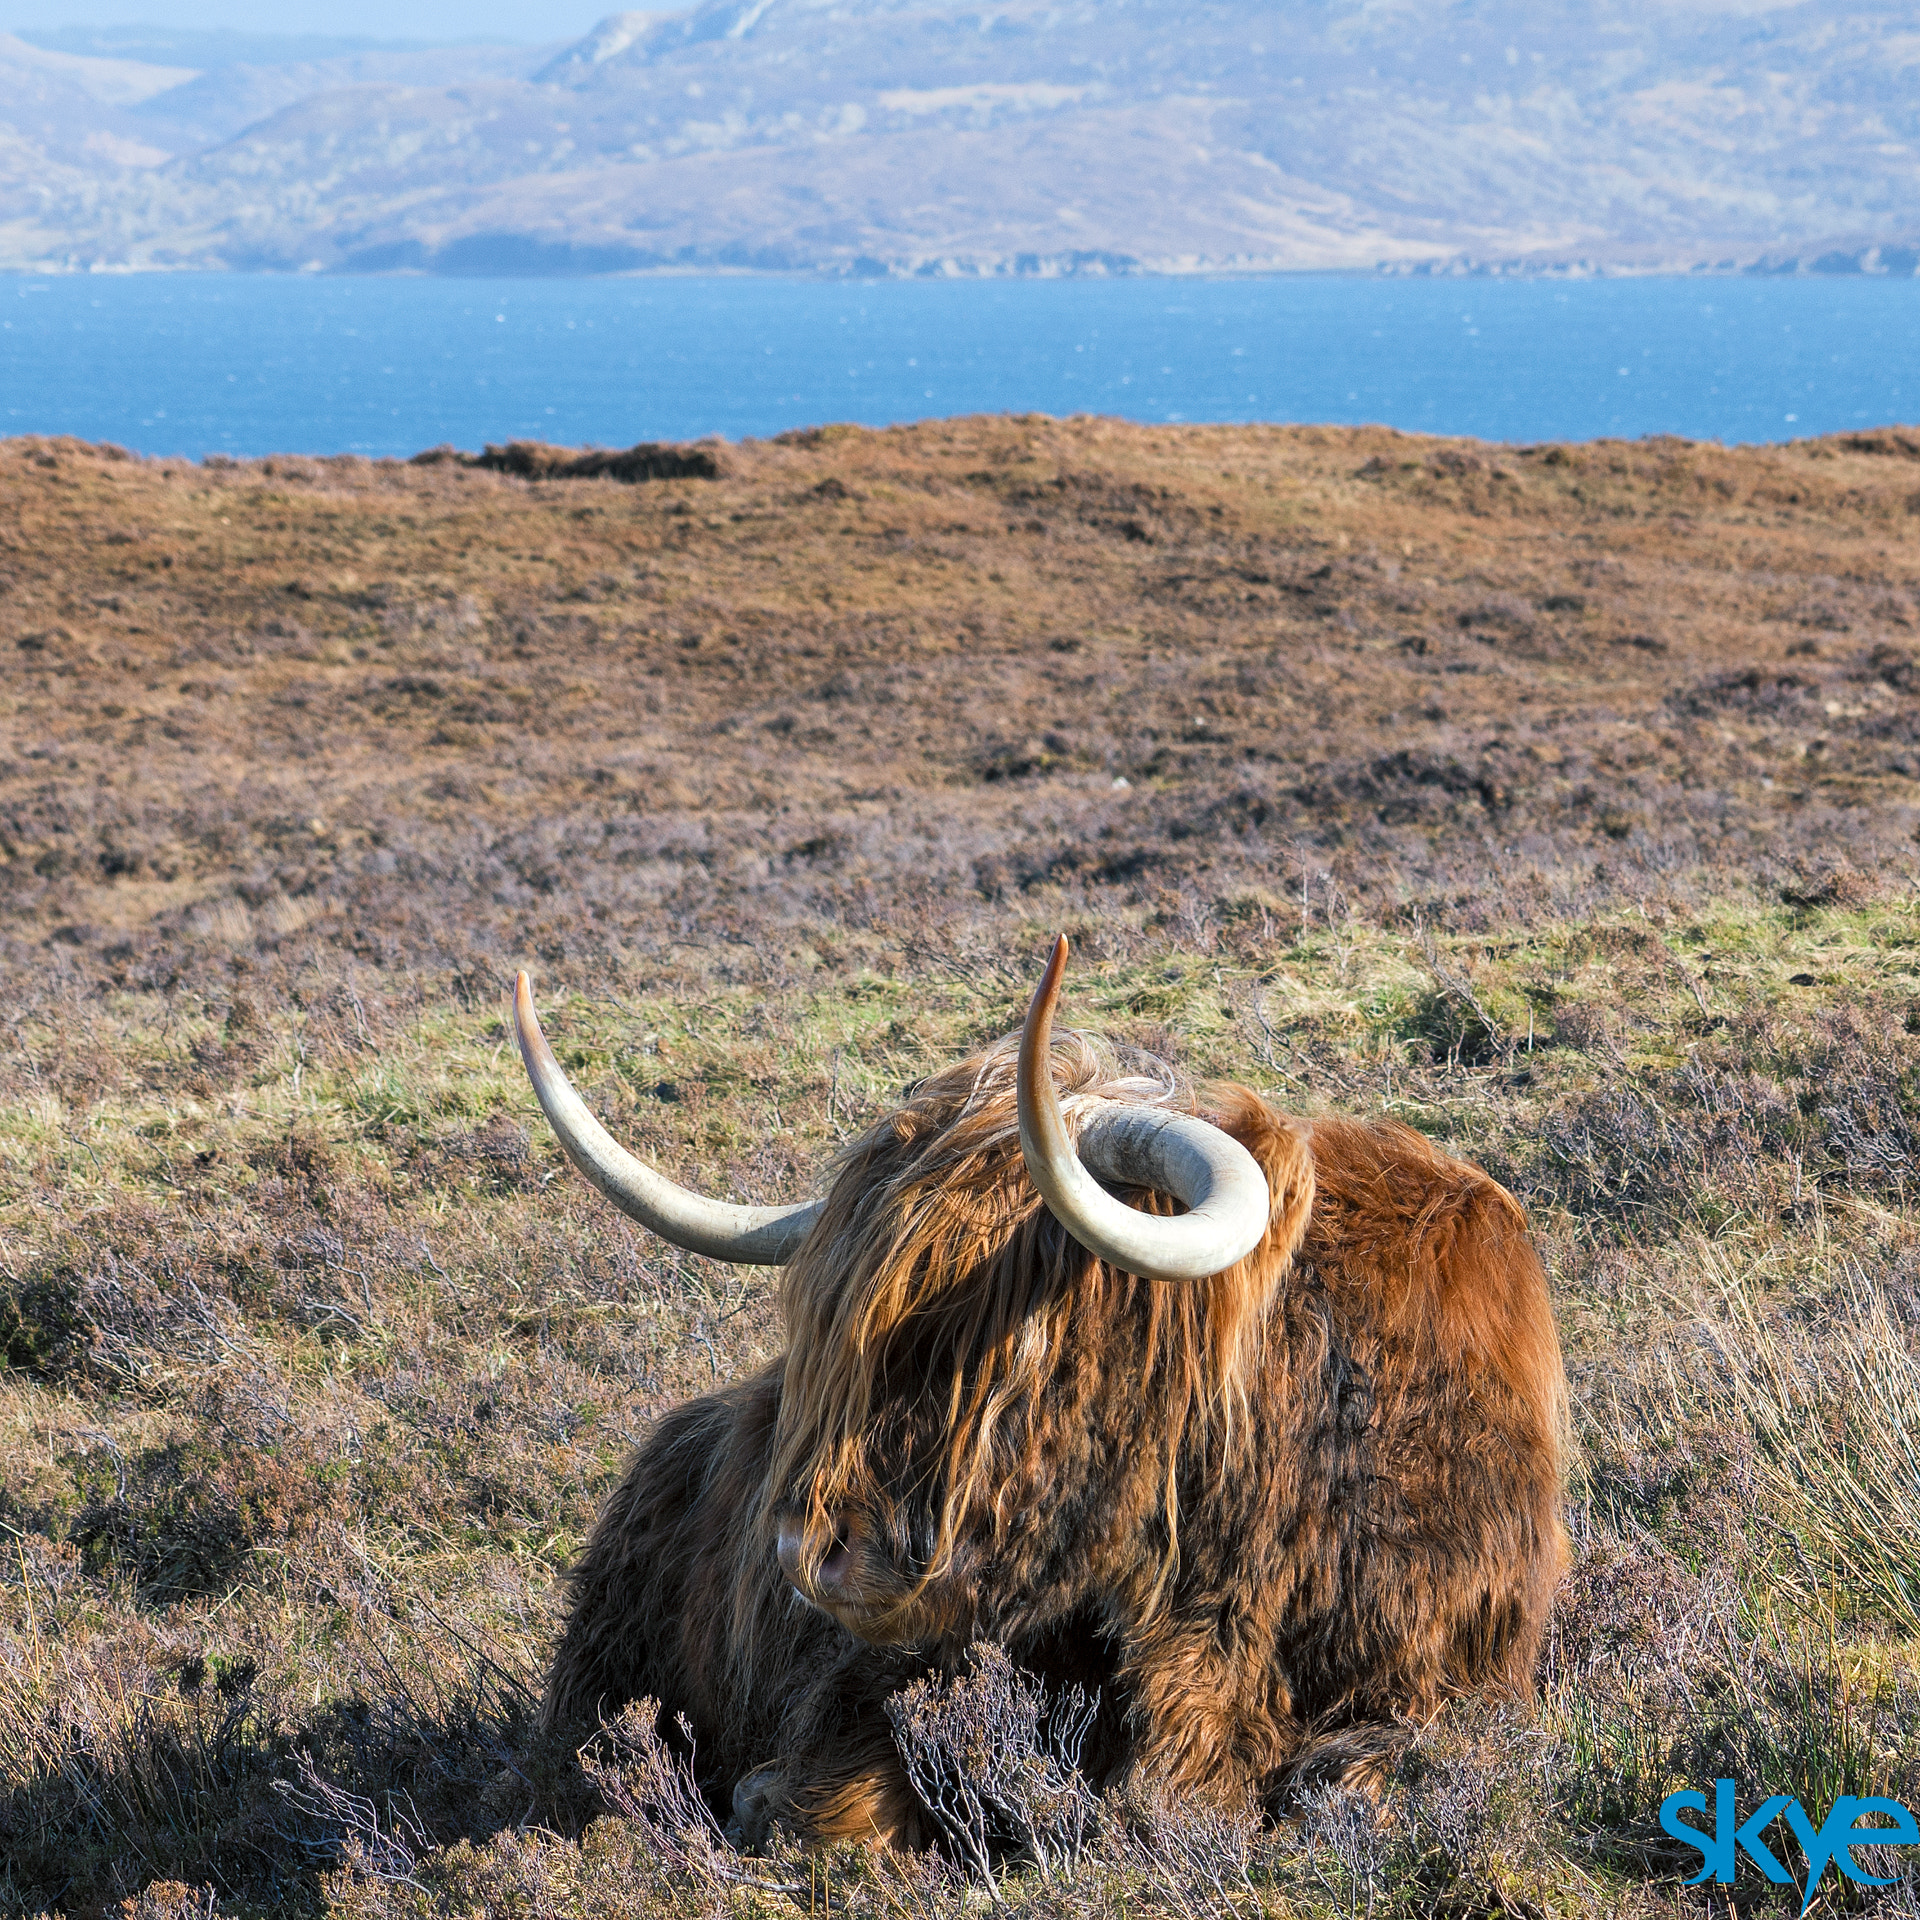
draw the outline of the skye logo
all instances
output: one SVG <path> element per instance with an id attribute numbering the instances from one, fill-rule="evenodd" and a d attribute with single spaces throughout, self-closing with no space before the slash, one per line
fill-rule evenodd
<path id="1" fill-rule="evenodd" d="M 1816 1887 L 1830 1861 L 1846 1879 L 1870 1885 L 1890 1885 L 1893 1879 L 1870 1876 L 1851 1859 L 1849 1847 L 1861 1844 L 1890 1846 L 1920 1844 L 1920 1824 L 1905 1805 L 1885 1797 L 1838 1796 L 1817 1832 L 1797 1798 L 1774 1794 L 1738 1825 L 1732 1780 L 1716 1779 L 1713 1834 L 1679 1818 L 1681 1810 L 1707 1811 L 1706 1795 L 1694 1789 L 1670 1794 L 1661 1804 L 1659 1818 L 1663 1831 L 1702 1854 L 1703 1867 L 1684 1884 L 1696 1885 L 1710 1878 L 1723 1885 L 1734 1882 L 1741 1849 L 1771 1883 L 1791 1885 L 1795 1882 L 1760 1835 L 1783 1814 L 1805 1857 L 1808 1869 L 1801 1913 L 1811 1905 Z M 1863 1814 L 1892 1821 L 1892 1825 L 1860 1826 Z"/>

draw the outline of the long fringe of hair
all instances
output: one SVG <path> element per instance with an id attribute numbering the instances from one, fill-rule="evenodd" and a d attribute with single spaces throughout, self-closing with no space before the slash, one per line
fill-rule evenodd
<path id="1" fill-rule="evenodd" d="M 821 1221 L 784 1274 L 782 1301 L 789 1346 L 763 1532 L 778 1499 L 804 1502 L 806 1526 L 823 1544 L 836 1509 L 875 1497 L 870 1444 L 888 1408 L 910 1403 L 921 1439 L 917 1489 L 934 1516 L 932 1547 L 914 1594 L 949 1572 L 963 1521 L 987 1513 L 998 1536 L 1012 1523 L 1006 1493 L 1024 1482 L 1046 1437 L 1037 1420 L 1044 1391 L 1069 1344 L 1082 1353 L 1101 1325 L 1131 1319 L 1145 1335 L 1135 1388 L 1152 1395 L 1153 1432 L 1142 1439 L 1163 1448 L 1168 1578 L 1178 1558 L 1177 1482 L 1183 1449 L 1202 1439 L 1212 1473 L 1228 1472 L 1243 1432 L 1246 1390 L 1276 1285 L 1310 1206 L 1311 1161 L 1290 1135 L 1249 1141 L 1275 1178 L 1276 1217 L 1290 1220 L 1240 1264 L 1206 1281 L 1181 1285 L 1143 1281 L 1098 1264 L 1046 1212 L 1020 1158 L 1015 1092 L 1016 1036 L 922 1082 L 905 1105 L 844 1149 Z M 1072 1131 L 1097 1100 L 1138 1101 L 1200 1111 L 1192 1091 L 1160 1062 L 1134 1057 L 1121 1064 L 1107 1044 L 1071 1030 L 1055 1037 L 1051 1066 Z M 1220 1090 L 1227 1112 L 1209 1115 L 1242 1135 L 1271 1123 L 1262 1104 L 1238 1088 Z"/>

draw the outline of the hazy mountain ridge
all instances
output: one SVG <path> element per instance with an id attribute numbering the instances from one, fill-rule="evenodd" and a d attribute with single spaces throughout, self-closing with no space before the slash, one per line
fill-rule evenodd
<path id="1" fill-rule="evenodd" d="M 300 59 L 235 61 L 200 71 L 51 51 L 0 36 L 0 257 L 4 265 L 562 271 L 712 265 L 874 273 L 1459 265 L 1809 266 L 1912 272 L 1920 204 L 1920 6 L 1792 5 L 1486 4 L 1436 22 L 1427 8 L 1342 0 L 1278 15 L 1242 0 L 965 7 L 863 0 L 713 0 L 688 12 L 615 15 L 564 48 L 299 48 Z"/>

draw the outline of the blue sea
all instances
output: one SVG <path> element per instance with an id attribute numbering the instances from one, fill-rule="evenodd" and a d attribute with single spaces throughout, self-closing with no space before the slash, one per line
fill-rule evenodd
<path id="1" fill-rule="evenodd" d="M 1771 441 L 1920 418 L 1920 281 L 1854 277 L 1506 279 L 1285 275 L 1231 278 L 853 282 L 722 276 L 545 280 L 158 275 L 0 277 L 0 433 L 71 434 L 154 454 L 409 453 L 443 442 L 470 449 L 516 437 L 602 446 L 719 435 L 735 440 L 833 420 L 880 424 L 982 411 L 1109 414 L 1139 421 L 1381 422 L 1404 429 L 1518 442 L 1670 433 L 1731 443 Z"/>

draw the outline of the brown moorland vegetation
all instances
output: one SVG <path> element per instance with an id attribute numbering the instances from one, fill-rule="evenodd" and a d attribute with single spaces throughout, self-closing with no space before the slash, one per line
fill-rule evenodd
<path id="1" fill-rule="evenodd" d="M 0 1093 L 0 1905 L 27 1912 L 455 1914 L 964 1911 L 979 1873 L 1035 1914 L 1700 1911 L 1654 1814 L 1663 1793 L 1730 1775 L 1742 1794 L 1920 1793 L 1920 1230 L 1908 1192 L 1919 1134 L 1920 436 L 1889 431 L 1737 452 L 1673 441 L 1504 449 L 1365 430 L 1162 428 L 1028 418 L 814 431 L 664 462 L 271 460 L 195 467 L 50 440 L 0 442 L 0 943 L 9 991 Z M 669 1252 L 620 1222 L 555 1157 L 501 1023 L 512 969 L 531 965 L 561 1058 L 620 1133 L 688 1179 L 756 1198 L 793 1194 L 909 1080 L 1013 1025 L 1048 934 L 1076 937 L 1069 1017 L 1302 1107 L 1391 1112 L 1488 1165 L 1527 1201 L 1549 1257 L 1576 1395 L 1576 1551 L 1535 1713 L 1444 1715 L 1379 1803 L 1319 1796 L 1264 1833 L 1198 1809 L 1083 1806 L 1021 1678 L 995 1669 L 900 1702 L 900 1739 L 995 1841 L 944 1863 L 732 1857 L 631 1716 L 576 1765 L 537 1746 L 527 1721 L 567 1564 L 622 1458 L 663 1407 L 778 1350 L 768 1279 Z"/>

